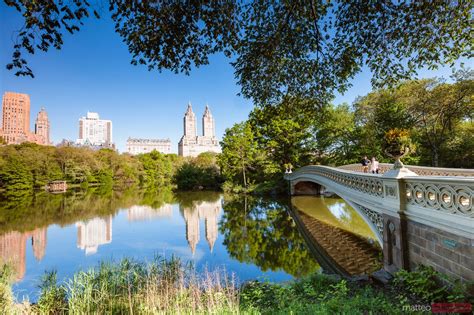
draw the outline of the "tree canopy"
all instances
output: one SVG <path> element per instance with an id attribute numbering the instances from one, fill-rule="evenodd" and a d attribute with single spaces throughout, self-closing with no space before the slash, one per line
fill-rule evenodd
<path id="1" fill-rule="evenodd" d="M 314 100 L 315 107 L 325 105 L 335 91 L 342 92 L 350 86 L 349 80 L 365 65 L 374 73 L 372 83 L 378 87 L 393 85 L 397 80 L 411 78 L 420 67 L 436 68 L 439 64 L 450 64 L 462 57 L 472 57 L 472 37 L 471 26 L 473 5 L 471 1 L 333 1 L 317 0 L 285 1 L 269 0 L 237 1 L 145 1 L 109 0 L 108 8 L 117 33 L 122 37 L 132 56 L 131 63 L 152 69 L 189 73 L 192 69 L 209 63 L 209 55 L 220 52 L 230 57 L 243 95 L 252 99 L 258 105 L 279 104 L 286 95 Z M 4 0 L 7 5 L 15 8 L 24 17 L 24 26 L 19 30 L 13 49 L 12 62 L 6 66 L 18 75 L 33 76 L 33 70 L 29 68 L 25 53 L 32 54 L 37 50 L 48 51 L 52 45 L 56 49 L 62 48 L 65 33 L 76 33 L 90 15 L 99 18 L 98 11 L 106 13 L 105 8 L 97 8 L 85 0 L 63 1 L 40 0 L 36 1 Z"/>

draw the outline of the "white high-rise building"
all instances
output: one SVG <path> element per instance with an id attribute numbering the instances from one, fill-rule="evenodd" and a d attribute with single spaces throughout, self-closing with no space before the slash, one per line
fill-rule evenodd
<path id="1" fill-rule="evenodd" d="M 100 119 L 98 113 L 91 112 L 87 112 L 86 117 L 79 118 L 79 137 L 76 142 L 81 145 L 99 146 L 112 147 L 112 121 Z"/>
<path id="2" fill-rule="evenodd" d="M 184 124 L 184 134 L 178 145 L 178 154 L 181 156 L 190 156 L 194 157 L 204 152 L 211 152 L 220 153 L 221 151 L 219 143 L 215 135 L 215 122 L 208 106 L 207 105 L 202 119 L 203 127 L 203 132 L 202 136 L 197 136 L 197 128 L 196 117 L 192 109 L 191 103 L 189 103 L 183 120 Z"/>

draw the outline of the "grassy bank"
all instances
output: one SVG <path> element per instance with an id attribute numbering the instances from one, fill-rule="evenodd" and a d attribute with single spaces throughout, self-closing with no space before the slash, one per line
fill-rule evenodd
<path id="1" fill-rule="evenodd" d="M 158 259 L 148 263 L 125 259 L 114 263 L 101 263 L 97 268 L 78 272 L 71 278 L 58 284 L 55 272 L 45 273 L 40 286 L 40 295 L 37 303 L 31 304 L 25 301 L 20 303 L 14 301 L 10 283 L 11 275 L 8 267 L 2 268 L 0 280 L 0 311 L 4 314 L 88 314 L 92 313 L 135 314 L 175 313 L 186 314 L 334 314 L 338 313 L 353 314 L 365 313 L 380 314 L 402 314 L 412 305 L 429 305 L 431 301 L 446 302 L 474 302 L 468 295 L 468 284 L 450 286 L 440 282 L 437 274 L 431 268 L 424 268 L 417 272 L 401 272 L 389 286 L 378 285 L 369 281 L 348 281 L 327 275 L 317 274 L 284 284 L 250 282 L 240 285 L 223 270 L 205 271 L 199 273 L 190 265 L 184 264 L 177 259 L 166 260 Z"/>

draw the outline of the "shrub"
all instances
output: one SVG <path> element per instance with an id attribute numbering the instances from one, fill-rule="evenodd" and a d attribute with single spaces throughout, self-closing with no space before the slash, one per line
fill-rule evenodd
<path id="1" fill-rule="evenodd" d="M 468 295 L 470 283 L 462 283 L 458 280 L 455 281 L 444 275 L 436 271 L 430 266 L 419 266 L 416 271 L 409 272 L 405 270 L 401 270 L 395 275 L 394 284 L 400 288 L 402 292 L 405 291 L 412 296 L 410 298 L 419 299 L 423 302 L 429 303 L 434 302 L 465 302 L 470 299 L 474 302 Z"/>

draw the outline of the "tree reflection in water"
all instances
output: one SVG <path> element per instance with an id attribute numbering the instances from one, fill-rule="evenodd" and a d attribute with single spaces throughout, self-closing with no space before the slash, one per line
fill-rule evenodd
<path id="1" fill-rule="evenodd" d="M 116 214 L 121 209 L 128 208 L 134 205 L 147 205 L 153 208 L 160 208 L 164 203 L 174 203 L 174 196 L 170 187 L 165 187 L 158 190 L 138 190 L 135 188 L 131 187 L 123 190 L 116 190 L 100 188 L 96 188 L 85 190 L 69 191 L 64 194 L 52 194 L 44 192 L 38 192 L 34 194 L 26 194 L 0 199 L 0 234 L 12 231 L 26 232 L 53 224 L 58 224 L 61 226 L 72 224 L 80 220 L 84 220 Z"/>
<path id="2" fill-rule="evenodd" d="M 287 210 L 289 206 L 288 201 L 284 200 L 268 199 L 250 196 L 225 196 L 223 205 L 224 213 L 220 223 L 220 231 L 224 236 L 224 243 L 230 255 L 241 262 L 253 263 L 263 270 L 282 270 L 296 277 L 301 277 L 317 270 L 319 266 L 310 253 L 304 240 L 300 234 Z"/>

